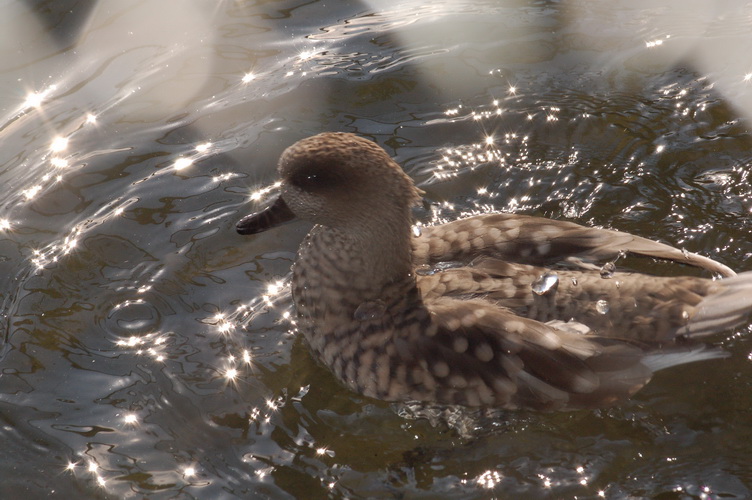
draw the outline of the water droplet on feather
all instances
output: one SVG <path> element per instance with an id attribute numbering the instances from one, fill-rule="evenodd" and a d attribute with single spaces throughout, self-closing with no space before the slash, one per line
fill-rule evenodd
<path id="1" fill-rule="evenodd" d="M 559 279 L 557 273 L 551 273 L 547 272 L 538 277 L 531 285 L 533 292 L 538 295 L 543 295 L 547 294 L 556 289 L 558 285 Z"/>
<path id="2" fill-rule="evenodd" d="M 612 278 L 616 270 L 615 262 L 609 262 L 604 264 L 600 270 L 600 274 L 601 278 L 608 279 Z"/>
<path id="3" fill-rule="evenodd" d="M 610 308 L 608 301 L 601 299 L 596 302 L 596 311 L 600 314 L 604 314 L 604 315 L 608 313 Z"/>

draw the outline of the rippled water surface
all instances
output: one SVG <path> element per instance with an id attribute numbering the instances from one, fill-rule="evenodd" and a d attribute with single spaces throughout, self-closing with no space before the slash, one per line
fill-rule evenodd
<path id="1" fill-rule="evenodd" d="M 662 371 L 633 401 L 609 410 L 556 413 L 515 412 L 423 418 L 422 409 L 398 408 L 351 394 L 311 359 L 303 342 L 292 333 L 285 279 L 305 227 L 301 222 L 253 237 L 237 236 L 233 224 L 263 199 L 280 152 L 297 139 L 326 130 L 357 132 L 382 144 L 426 192 L 425 222 L 473 211 L 504 210 L 541 215 L 629 231 L 708 255 L 738 270 L 752 270 L 751 216 L 752 4 L 742 1 L 432 1 L 84 2 L 2 1 L 0 52 L 0 292 L 3 321 L 0 354 L 0 497 L 5 498 L 587 498 L 749 498 L 752 494 L 752 410 L 749 324 L 716 339 L 732 357 Z"/>

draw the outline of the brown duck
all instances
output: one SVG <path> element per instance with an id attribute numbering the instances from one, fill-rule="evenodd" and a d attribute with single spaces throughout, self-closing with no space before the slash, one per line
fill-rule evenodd
<path id="1" fill-rule="evenodd" d="M 679 364 L 722 356 L 723 352 L 694 341 L 743 323 L 752 309 L 752 272 L 739 275 L 713 260 L 623 232 L 585 227 L 573 223 L 515 214 L 484 214 L 414 231 L 411 208 L 420 201 L 420 191 L 387 153 L 373 142 L 348 133 L 323 133 L 297 142 L 284 152 L 277 167 L 281 178 L 280 196 L 267 209 L 239 220 L 237 229 L 240 234 L 255 234 L 296 217 L 316 224 L 301 243 L 292 274 L 292 293 L 300 327 L 315 356 L 348 387 L 367 396 L 388 401 L 414 401 L 507 408 L 559 409 L 604 406 L 628 397 L 644 386 L 655 371 Z M 719 280 L 689 276 L 663 277 L 613 269 L 613 261 L 626 254 L 656 258 L 703 268 L 725 277 Z"/>

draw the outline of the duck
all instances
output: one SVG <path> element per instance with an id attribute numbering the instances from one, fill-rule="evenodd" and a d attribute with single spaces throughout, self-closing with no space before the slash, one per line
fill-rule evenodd
<path id="1" fill-rule="evenodd" d="M 297 319 L 296 323 L 316 360 L 328 368 L 345 387 L 367 397 L 385 401 L 509 409 L 564 410 L 607 407 L 629 398 L 646 385 L 656 371 L 683 364 L 728 356 L 725 350 L 707 344 L 706 337 L 744 324 L 752 310 L 752 272 L 738 274 L 716 260 L 624 232 L 517 213 L 485 213 L 433 225 L 415 226 L 414 207 L 422 202 L 423 193 L 384 149 L 371 140 L 346 132 L 325 132 L 295 142 L 282 153 L 277 166 L 279 191 L 263 209 L 239 219 L 235 228 L 241 235 L 255 235 L 297 219 L 314 224 L 300 245 L 291 272 L 291 291 Z M 658 259 L 678 268 L 666 277 L 614 265 L 625 256 Z"/>

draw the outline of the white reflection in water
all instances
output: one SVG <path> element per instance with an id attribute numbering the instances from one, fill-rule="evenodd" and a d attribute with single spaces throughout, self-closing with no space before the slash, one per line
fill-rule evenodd
<path id="1" fill-rule="evenodd" d="M 227 334 L 232 331 L 236 327 L 233 323 L 225 318 L 224 314 L 219 313 L 213 318 L 216 322 L 216 326 L 219 333 L 223 335 Z"/>
<path id="2" fill-rule="evenodd" d="M 184 169 L 192 165 L 193 164 L 193 160 L 189 158 L 181 157 L 174 162 L 173 167 L 175 170 L 179 171 Z"/>
<path id="3" fill-rule="evenodd" d="M 249 195 L 250 201 L 258 201 L 262 199 L 267 195 L 277 190 L 282 186 L 281 181 L 279 181 L 274 183 L 269 186 L 255 190 Z"/>
<path id="4" fill-rule="evenodd" d="M 491 489 L 495 487 L 500 483 L 502 479 L 502 475 L 497 471 L 493 470 L 489 470 L 484 472 L 475 480 L 478 485 L 482 487 L 487 489 Z"/>
<path id="5" fill-rule="evenodd" d="M 57 86 L 53 84 L 49 86 L 45 89 L 41 91 L 37 92 L 29 92 L 27 95 L 25 100 L 22 104 L 22 110 L 30 108 L 40 108 L 43 102 L 47 99 L 49 95 L 56 90 Z"/>
<path id="6" fill-rule="evenodd" d="M 58 152 L 63 151 L 67 149 L 69 140 L 67 137 L 61 137 L 57 136 L 52 142 L 50 146 L 50 151 L 54 152 Z"/>
<path id="7" fill-rule="evenodd" d="M 124 422 L 129 425 L 135 426 L 139 424 L 139 421 L 137 415 L 133 413 L 129 413 L 123 416 L 123 418 Z"/>
<path id="8" fill-rule="evenodd" d="M 37 194 L 41 191 L 42 187 L 43 186 L 37 185 L 36 185 L 22 191 L 24 197 L 28 200 L 35 198 Z"/>
<path id="9" fill-rule="evenodd" d="M 224 376 L 229 382 L 233 382 L 238 378 L 239 374 L 237 368 L 233 367 L 226 369 Z"/>
<path id="10" fill-rule="evenodd" d="M 310 50 L 305 50 L 301 52 L 298 54 L 298 58 L 302 61 L 306 61 L 313 58 L 317 53 L 317 51 L 312 49 Z"/>
<path id="11" fill-rule="evenodd" d="M 56 157 L 52 157 L 54 158 L 51 158 L 50 162 L 53 167 L 60 168 L 64 168 L 68 166 L 69 164 L 68 160 L 62 158 Z"/>
<path id="12" fill-rule="evenodd" d="M 645 42 L 646 47 L 651 48 L 657 47 L 663 45 L 664 41 L 665 40 L 658 39 L 657 40 L 653 40 Z"/>
<path id="13" fill-rule="evenodd" d="M 166 348 L 169 333 L 156 332 L 139 336 L 137 335 L 130 336 L 125 339 L 119 339 L 113 343 L 119 347 L 132 350 L 136 355 L 140 356 L 144 355 L 149 357 L 158 362 L 164 362 L 165 358 L 164 351 Z"/>

